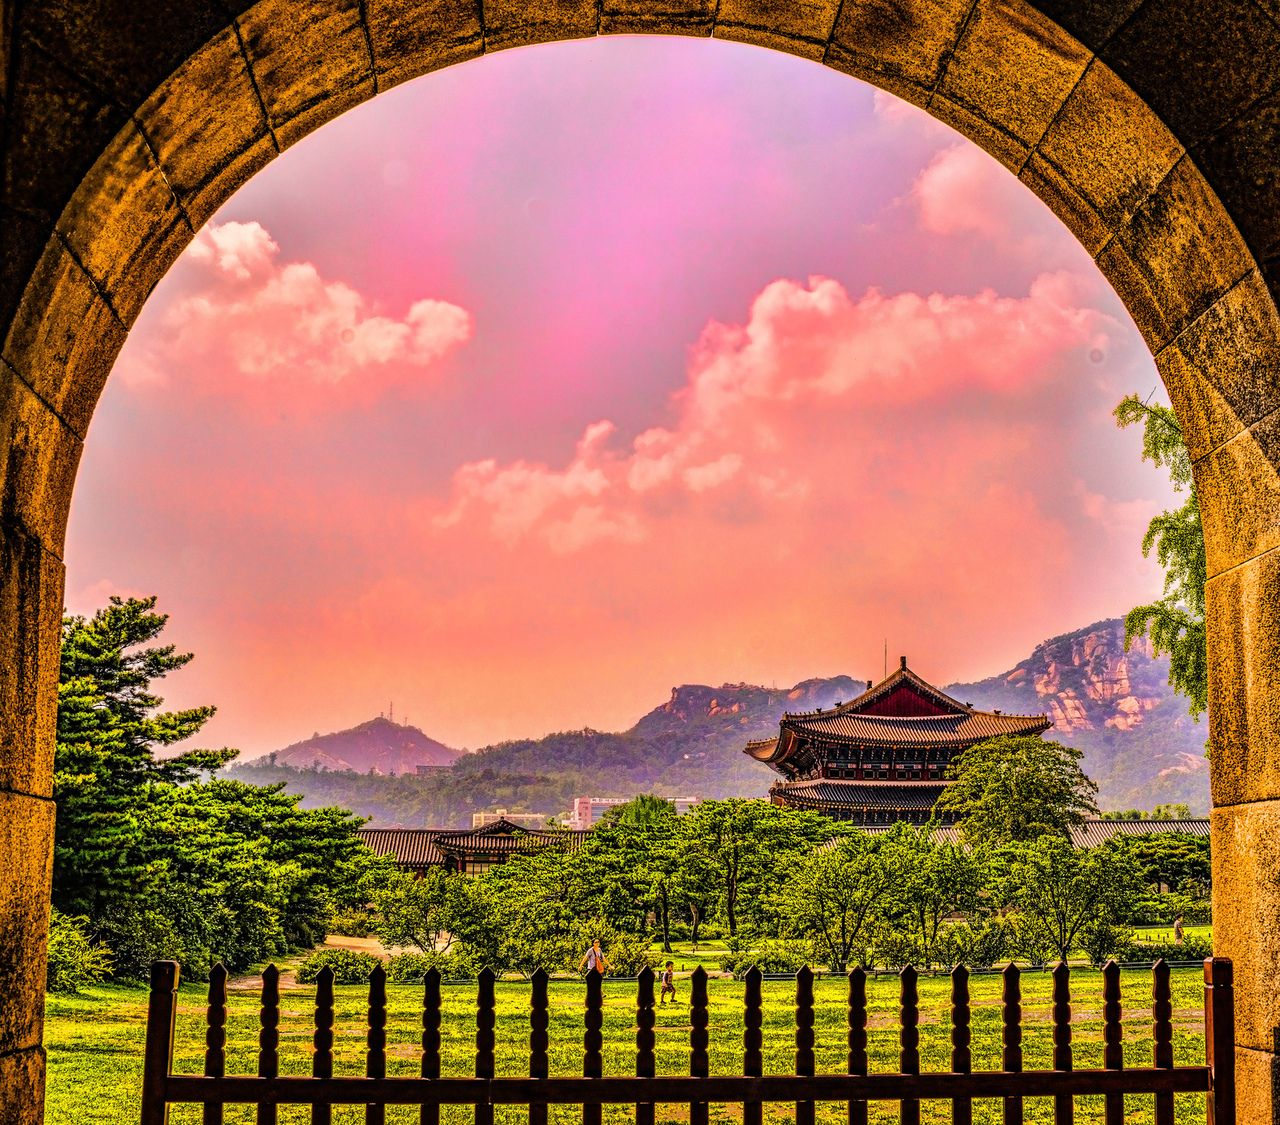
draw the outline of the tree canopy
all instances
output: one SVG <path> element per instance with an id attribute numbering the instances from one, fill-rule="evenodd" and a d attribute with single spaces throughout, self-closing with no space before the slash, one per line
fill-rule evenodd
<path id="1" fill-rule="evenodd" d="M 1190 714 L 1198 716 L 1206 709 L 1208 696 L 1205 612 L 1206 555 L 1200 509 L 1183 432 L 1172 409 L 1128 395 L 1117 407 L 1114 414 L 1120 427 L 1143 424 L 1143 458 L 1166 470 L 1175 490 L 1187 496 L 1179 508 L 1164 511 L 1151 520 L 1142 541 L 1142 553 L 1148 557 L 1153 549 L 1165 575 L 1163 596 L 1148 604 L 1135 607 L 1125 616 L 1126 642 L 1149 635 L 1155 654 L 1170 657 L 1169 683 L 1188 699 Z"/>
<path id="2" fill-rule="evenodd" d="M 1045 834 L 1066 837 L 1071 827 L 1083 823 L 1086 816 L 1098 814 L 1094 799 L 1097 788 L 1080 767 L 1081 751 L 1033 735 L 999 736 L 968 748 L 950 763 L 947 774 L 955 783 L 947 787 L 934 807 L 938 813 L 954 812 L 963 838 L 971 844 L 995 844 L 1032 841 Z"/>

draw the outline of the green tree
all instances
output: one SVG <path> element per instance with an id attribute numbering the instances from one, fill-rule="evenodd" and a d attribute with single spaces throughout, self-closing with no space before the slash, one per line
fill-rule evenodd
<path id="1" fill-rule="evenodd" d="M 1117 407 L 1114 414 L 1120 427 L 1143 424 L 1143 459 L 1167 470 L 1174 490 L 1188 494 L 1180 507 L 1160 513 L 1150 521 L 1142 542 L 1143 555 L 1148 557 L 1153 549 L 1165 575 L 1163 596 L 1151 603 L 1131 609 L 1125 619 L 1127 645 L 1138 637 L 1149 636 L 1156 654 L 1170 657 L 1169 683 L 1188 699 L 1190 713 L 1198 717 L 1207 707 L 1207 666 L 1205 620 L 1206 555 L 1200 509 L 1183 432 L 1172 409 L 1128 395 Z"/>
<path id="2" fill-rule="evenodd" d="M 1033 840 L 1046 833 L 1065 838 L 1071 826 L 1082 824 L 1087 815 L 1098 813 L 1094 799 L 1097 788 L 1080 767 L 1081 751 L 1034 736 L 1000 736 L 972 746 L 952 761 L 946 775 L 955 782 L 947 787 L 935 806 L 936 813 L 953 812 L 966 842 L 997 844 Z"/>
<path id="3" fill-rule="evenodd" d="M 1011 849 L 1002 895 L 1014 915 L 1014 928 L 1024 954 L 1039 962 L 1047 954 L 1065 961 L 1090 929 L 1109 927 L 1116 931 L 1124 924 L 1142 884 L 1138 866 L 1125 847 L 1106 845 L 1090 849 L 1077 849 L 1060 836 L 1049 835 Z"/>
<path id="4" fill-rule="evenodd" d="M 703 802 L 683 818 L 681 838 L 683 868 L 689 885 L 699 882 L 713 894 L 730 936 L 736 935 L 741 922 L 757 925 L 763 920 L 766 902 L 798 857 L 841 831 L 832 821 L 817 814 L 786 809 L 761 800 L 731 799 Z"/>
<path id="5" fill-rule="evenodd" d="M 370 890 L 370 896 L 378 913 L 377 932 L 383 943 L 395 946 L 412 946 L 424 952 L 435 951 L 450 928 L 451 877 L 441 867 L 429 867 L 419 874 L 398 871 L 389 877 L 375 880 Z"/>
<path id="6" fill-rule="evenodd" d="M 823 951 L 832 970 L 841 973 L 852 960 L 865 960 L 872 928 L 898 875 L 884 860 L 878 838 L 856 831 L 802 857 L 778 893 L 776 905 L 788 935 L 812 941 Z"/>
<path id="7" fill-rule="evenodd" d="M 880 859 L 893 874 L 892 899 L 887 912 L 899 948 L 897 959 L 929 968 L 936 962 L 945 927 L 958 918 L 974 922 L 990 911 L 983 893 L 987 888 L 986 855 L 981 849 L 972 849 L 936 838 L 932 826 L 918 827 L 899 823 L 885 838 Z"/>
<path id="8" fill-rule="evenodd" d="M 91 618 L 66 617 L 63 624 L 53 792 L 58 810 L 55 833 L 54 904 L 65 913 L 94 915 L 105 902 L 146 886 L 147 860 L 142 847 L 143 823 L 154 783 L 181 783 L 233 759 L 235 751 L 192 750 L 162 758 L 156 754 L 196 734 L 216 710 L 208 706 L 168 712 L 160 710 L 163 700 L 151 690 L 153 682 L 186 665 L 193 656 L 176 652 L 174 646 L 152 645 L 167 623 L 167 615 L 154 612 L 156 598 L 114 598 Z"/>

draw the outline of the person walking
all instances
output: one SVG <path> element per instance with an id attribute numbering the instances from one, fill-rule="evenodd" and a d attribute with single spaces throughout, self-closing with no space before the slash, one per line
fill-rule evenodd
<path id="1" fill-rule="evenodd" d="M 672 1004 L 677 1003 L 676 992 L 674 985 L 674 963 L 668 960 L 661 976 L 661 983 L 660 1004 L 665 1004 L 667 995 L 670 994 Z"/>
<path id="2" fill-rule="evenodd" d="M 600 939 L 594 938 L 591 946 L 584 955 L 579 966 L 579 972 L 585 968 L 587 972 L 595 971 L 603 974 L 610 967 L 602 951 Z"/>
<path id="3" fill-rule="evenodd" d="M 1184 941 L 1184 932 L 1183 915 L 1180 914 L 1175 918 L 1173 926 L 1174 940 L 1176 945 L 1182 945 Z"/>

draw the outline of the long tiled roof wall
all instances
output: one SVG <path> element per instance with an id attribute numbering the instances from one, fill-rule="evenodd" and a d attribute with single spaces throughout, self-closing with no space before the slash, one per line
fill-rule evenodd
<path id="1" fill-rule="evenodd" d="M 1210 821 L 1207 817 L 1163 821 L 1159 820 L 1113 820 L 1097 818 L 1086 820 L 1084 824 L 1070 830 L 1072 842 L 1078 848 L 1094 847 L 1117 835 L 1136 837 L 1166 834 L 1181 834 L 1204 838 L 1210 837 Z M 940 826 L 934 829 L 935 838 L 948 842 L 959 842 L 960 834 L 957 826 Z M 893 831 L 894 825 L 857 826 L 859 831 L 878 834 Z M 825 849 L 836 846 L 838 837 L 820 846 Z"/>
<path id="2" fill-rule="evenodd" d="M 481 830 L 361 828 L 358 833 L 362 841 L 377 854 L 391 856 L 403 867 L 412 869 L 445 864 L 448 853 L 481 852 L 488 854 L 512 854 L 537 851 L 561 841 L 570 853 L 579 850 L 589 833 L 586 829 L 561 832 L 486 833 Z"/>

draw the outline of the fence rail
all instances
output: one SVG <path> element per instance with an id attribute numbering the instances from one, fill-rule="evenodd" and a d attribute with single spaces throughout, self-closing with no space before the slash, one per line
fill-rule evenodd
<path id="1" fill-rule="evenodd" d="M 263 974 L 257 1075 L 226 1075 L 227 972 L 219 965 L 209 974 L 204 1075 L 172 1074 L 179 971 L 174 961 L 153 964 L 148 1014 L 141 1125 L 164 1125 L 173 1104 L 202 1104 L 204 1125 L 221 1125 L 225 1104 L 256 1104 L 258 1125 L 275 1125 L 278 1105 L 310 1105 L 312 1125 L 328 1125 L 332 1105 L 364 1105 L 366 1125 L 383 1125 L 386 1105 L 418 1105 L 421 1125 L 437 1125 L 440 1106 L 471 1105 L 476 1125 L 492 1125 L 495 1105 L 528 1106 L 530 1125 L 545 1125 L 548 1106 L 581 1106 L 583 1125 L 598 1125 L 605 1104 L 634 1104 L 637 1125 L 653 1125 L 656 1104 L 685 1103 L 691 1125 L 706 1125 L 712 1102 L 742 1105 L 744 1125 L 759 1125 L 765 1103 L 793 1103 L 797 1125 L 812 1125 L 816 1101 L 848 1103 L 848 1125 L 866 1125 L 868 1102 L 898 1102 L 901 1125 L 919 1125 L 921 1101 L 949 1101 L 955 1125 L 970 1125 L 973 1098 L 1002 1099 L 1004 1125 L 1022 1125 L 1025 1097 L 1053 1098 L 1055 1125 L 1073 1125 L 1075 1096 L 1104 1095 L 1105 1125 L 1124 1125 L 1124 1094 L 1155 1095 L 1155 1125 L 1174 1125 L 1174 1094 L 1205 1093 L 1208 1125 L 1235 1124 L 1233 983 L 1231 961 L 1217 958 L 1204 961 L 1205 1065 L 1174 1066 L 1170 966 L 1159 960 L 1152 968 L 1153 1065 L 1124 1067 L 1119 965 L 1111 961 L 1103 969 L 1103 1069 L 1073 1069 L 1070 972 L 1065 963 L 1053 969 L 1053 1070 L 1023 1070 L 1020 970 L 1011 964 L 1002 971 L 1002 1071 L 971 1070 L 969 972 L 960 966 L 951 975 L 951 1071 L 920 1072 L 918 976 L 910 966 L 900 974 L 898 1072 L 869 1073 L 866 974 L 859 968 L 848 974 L 847 1074 L 815 1074 L 813 972 L 796 973 L 794 1074 L 763 1075 L 761 973 L 746 974 L 742 1075 L 710 1076 L 707 976 L 700 967 L 691 978 L 689 1075 L 656 1075 L 654 1045 L 654 973 L 646 969 L 637 979 L 635 1077 L 602 1075 L 603 998 L 599 974 L 589 974 L 585 991 L 582 1077 L 549 1077 L 547 976 L 535 973 L 530 998 L 529 1077 L 495 1077 L 496 977 L 487 969 L 478 977 L 474 1077 L 441 1077 L 441 993 L 439 972 L 427 972 L 423 987 L 420 1077 L 386 1077 L 386 977 L 381 967 L 370 974 L 364 1077 L 333 1076 L 334 1002 L 332 970 L 322 970 L 316 988 L 311 1076 L 279 1076 L 279 974 L 271 967 Z"/>

